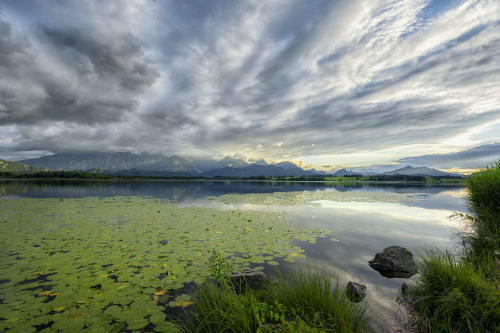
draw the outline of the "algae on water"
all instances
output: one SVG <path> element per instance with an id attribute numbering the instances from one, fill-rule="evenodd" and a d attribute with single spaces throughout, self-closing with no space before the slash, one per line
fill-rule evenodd
<path id="1" fill-rule="evenodd" d="M 101 332 L 115 332 L 147 329 L 170 332 L 174 330 L 173 324 L 165 321 L 165 306 L 186 306 L 190 304 L 189 295 L 169 296 L 172 292 L 182 290 L 186 283 L 202 283 L 209 274 L 209 259 L 214 248 L 236 269 L 255 263 L 277 264 L 276 258 L 281 257 L 288 262 L 301 255 L 302 249 L 292 245 L 295 239 L 312 242 L 318 237 L 326 237 L 329 232 L 322 230 L 299 230 L 290 227 L 281 214 L 250 211 L 221 211 L 209 208 L 191 207 L 179 207 L 169 202 L 139 197 L 112 197 L 104 198 L 90 197 L 79 199 L 18 199 L 0 200 L 2 219 L 0 226 L 0 301 L 0 330 L 16 330 L 26 332 L 39 330 L 71 332 L 76 331 Z"/>

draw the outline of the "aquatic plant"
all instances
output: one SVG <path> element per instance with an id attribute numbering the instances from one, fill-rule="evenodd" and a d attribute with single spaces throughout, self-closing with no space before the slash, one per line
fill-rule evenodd
<path id="1" fill-rule="evenodd" d="M 417 201 L 412 195 L 396 193 L 368 192 L 349 191 L 345 192 L 337 191 L 293 191 L 291 192 L 258 193 L 238 194 L 227 194 L 215 197 L 208 197 L 203 200 L 211 200 L 224 203 L 237 203 L 272 206 L 291 206 L 306 205 L 319 206 L 322 205 L 316 201 L 325 200 L 343 202 L 388 202 Z"/>
<path id="2" fill-rule="evenodd" d="M 67 332 L 85 329 L 94 332 L 118 332 L 122 330 L 140 330 L 173 331 L 174 324 L 165 321 L 165 307 L 189 306 L 191 299 L 183 290 L 187 285 L 204 282 L 209 275 L 210 258 L 215 248 L 220 257 L 235 268 L 247 267 L 251 264 L 276 263 L 276 258 L 280 257 L 291 261 L 302 252 L 301 248 L 293 245 L 293 240 L 314 241 L 316 237 L 325 237 L 330 232 L 293 229 L 281 214 L 241 211 L 219 211 L 215 209 L 192 207 L 180 207 L 170 202 L 140 197 L 91 197 L 79 199 L 16 199 L 0 200 L 1 217 L 0 222 L 0 275 L 0 330 L 36 331 L 45 328 Z"/>

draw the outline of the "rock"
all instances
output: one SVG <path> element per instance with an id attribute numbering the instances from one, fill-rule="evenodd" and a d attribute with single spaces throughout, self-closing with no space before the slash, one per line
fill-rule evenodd
<path id="1" fill-rule="evenodd" d="M 397 277 L 402 278 L 409 278 L 417 273 L 417 268 L 415 262 L 414 262 L 412 253 L 408 250 L 402 247 L 396 246 L 393 246 L 386 248 L 381 252 L 376 254 L 373 260 L 369 261 L 369 265 L 383 276 L 391 278 Z"/>
<path id="2" fill-rule="evenodd" d="M 257 271 L 252 269 L 247 268 L 242 270 L 236 271 L 231 273 L 230 276 L 231 283 L 235 286 L 236 291 L 239 293 L 246 289 L 250 289 L 255 290 L 262 289 L 265 284 L 269 282 L 269 278 L 266 274 L 261 271 Z"/>
<path id="3" fill-rule="evenodd" d="M 411 296 L 409 292 L 409 286 L 406 282 L 402 284 L 401 289 L 401 295 L 402 296 L 398 297 L 398 302 L 401 304 L 407 304 L 404 306 L 412 305 L 416 302 L 417 298 Z"/>
<path id="4" fill-rule="evenodd" d="M 346 288 L 347 295 L 350 300 L 354 302 L 360 302 L 366 295 L 366 286 L 360 284 L 355 282 L 349 281 Z"/>
<path id="5" fill-rule="evenodd" d="M 401 289 L 401 293 L 403 296 L 407 296 L 406 295 L 408 291 L 408 287 L 409 288 L 407 283 L 406 282 L 402 284 Z"/>

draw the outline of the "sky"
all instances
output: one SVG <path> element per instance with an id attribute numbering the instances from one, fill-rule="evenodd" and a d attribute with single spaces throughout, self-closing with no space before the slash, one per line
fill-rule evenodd
<path id="1" fill-rule="evenodd" d="M 17 160 L 64 152 L 94 151 L 151 153 L 182 156 L 189 159 L 221 158 L 227 155 L 251 161 L 262 158 L 269 162 L 290 161 L 320 170 L 388 168 L 400 165 L 427 166 L 463 173 L 500 158 L 500 1 L 418 0 L 307 0 L 226 0 L 197 1 L 113 0 L 1 0 L 0 5 L 0 159 Z"/>

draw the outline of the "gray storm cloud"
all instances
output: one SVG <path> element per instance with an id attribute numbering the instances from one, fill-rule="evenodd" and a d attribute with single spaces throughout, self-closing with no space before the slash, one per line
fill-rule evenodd
<path id="1" fill-rule="evenodd" d="M 500 155 L 500 142 L 496 142 L 487 145 L 483 145 L 459 152 L 447 154 L 432 154 L 412 157 L 408 157 L 398 160 L 399 163 L 404 164 L 424 165 L 432 167 L 451 168 L 459 166 L 466 168 L 475 169 L 486 166 L 488 164 L 498 159 Z"/>
<path id="2" fill-rule="evenodd" d="M 7 156 L 36 150 L 54 152 L 79 150 L 148 151 L 189 156 L 207 156 L 220 153 L 239 153 L 277 159 L 287 156 L 326 155 L 344 151 L 384 149 L 388 147 L 432 143 L 455 136 L 500 118 L 500 97 L 495 83 L 499 82 L 500 6 L 497 1 L 397 1 L 393 2 L 335 1 L 147 1 L 119 2 L 80 1 L 48 5 L 43 1 L 21 1 L 0 4 L 0 153 Z"/>

